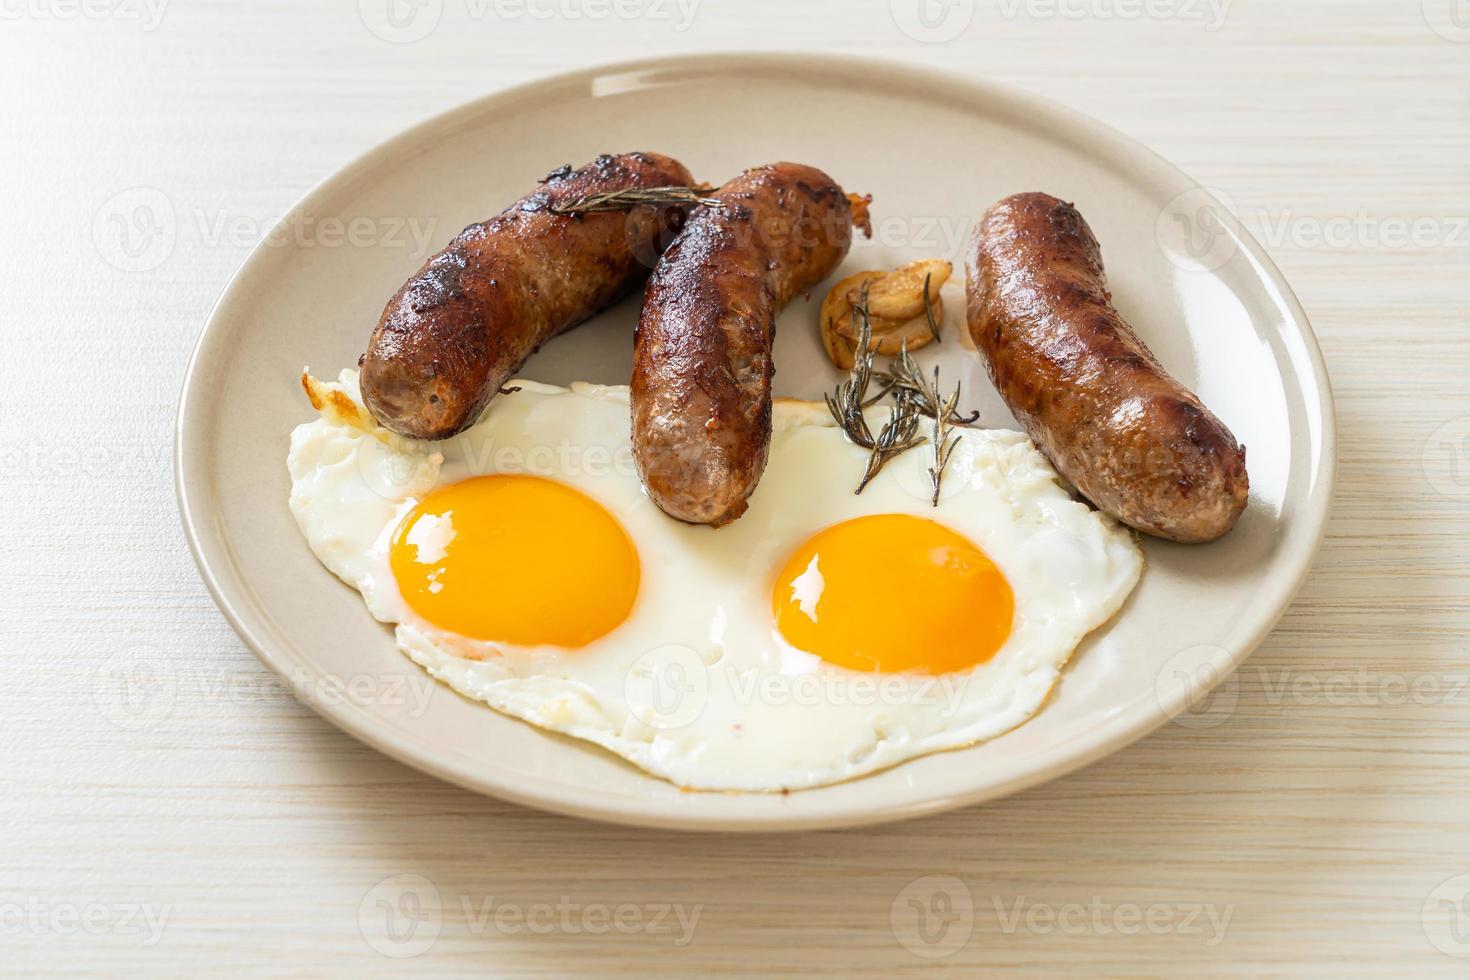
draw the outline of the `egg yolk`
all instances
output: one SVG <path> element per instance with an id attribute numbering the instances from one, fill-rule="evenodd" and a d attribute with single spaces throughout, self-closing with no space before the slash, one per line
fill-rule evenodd
<path id="1" fill-rule="evenodd" d="M 595 500 L 569 486 L 544 478 L 520 475 L 491 475 L 464 480 L 432 491 L 402 520 L 391 541 L 390 566 L 405 601 L 418 615 L 443 630 L 474 639 L 521 645 L 583 646 L 609 632 L 627 617 L 639 590 L 640 564 L 636 548 L 622 526 Z"/>
<path id="2" fill-rule="evenodd" d="M 780 572 L 773 591 L 773 606 L 777 627 L 787 643 L 835 665 L 859 671 L 946 673 L 968 669 L 993 657 L 1011 632 L 1015 598 L 1005 577 L 977 544 L 935 521 L 908 515 L 891 514 L 862 517 L 834 525 L 812 536 L 791 555 Z"/>

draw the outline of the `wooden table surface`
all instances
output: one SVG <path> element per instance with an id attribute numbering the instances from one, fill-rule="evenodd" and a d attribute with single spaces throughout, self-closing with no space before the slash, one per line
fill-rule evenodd
<path id="1" fill-rule="evenodd" d="M 8 671 L 0 692 L 0 972 L 370 974 L 651 974 L 900 975 L 928 970 L 1144 975 L 1470 975 L 1470 132 L 1470 4 L 1460 0 L 923 0 L 801 5 L 793 0 L 406 0 L 318 3 L 169 0 L 5 0 L 0 3 L 0 460 L 0 621 Z M 766 837 L 692 836 L 603 827 L 477 797 L 380 757 L 299 706 L 234 636 L 202 587 L 181 535 L 170 478 L 171 428 L 185 361 L 214 298 L 257 236 L 324 175 L 405 126 L 484 92 L 575 67 L 645 55 L 756 48 L 844 52 L 917 61 L 1021 85 L 1100 117 L 1227 194 L 1285 271 L 1313 321 L 1335 384 L 1341 447 L 1336 503 L 1320 558 L 1295 604 L 1202 724 L 1174 725 L 1071 777 L 991 805 L 880 829 Z"/>

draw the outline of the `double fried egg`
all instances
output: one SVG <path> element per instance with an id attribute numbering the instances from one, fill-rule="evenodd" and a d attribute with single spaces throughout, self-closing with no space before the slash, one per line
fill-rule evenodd
<path id="1" fill-rule="evenodd" d="M 333 384 L 302 378 L 320 417 L 295 429 L 290 446 L 291 510 L 320 562 L 361 594 L 374 617 L 393 625 L 398 649 L 459 693 L 528 723 L 590 741 L 683 788 L 777 792 L 834 783 L 925 754 L 996 737 L 1039 710 L 1078 643 L 1118 611 L 1140 576 L 1143 558 L 1131 531 L 1075 499 L 1025 434 L 961 428 L 933 507 L 929 446 L 893 458 L 859 496 L 852 492 L 869 454 L 849 442 L 821 404 L 777 399 L 768 467 L 744 517 L 721 529 L 681 524 L 663 515 L 643 491 L 632 459 L 627 388 L 574 383 L 569 389 L 515 380 L 474 427 L 449 440 L 426 444 L 378 428 L 362 405 L 353 370 Z"/>

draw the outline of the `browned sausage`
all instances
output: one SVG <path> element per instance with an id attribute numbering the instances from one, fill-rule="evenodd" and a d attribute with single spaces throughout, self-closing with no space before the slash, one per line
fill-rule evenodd
<path id="1" fill-rule="evenodd" d="M 854 208 L 840 187 L 819 169 L 792 163 L 777 163 L 749 170 L 717 190 L 718 206 L 698 208 L 658 264 L 647 288 L 638 329 L 631 388 L 632 446 L 639 473 L 651 498 L 668 515 L 687 522 L 720 526 L 740 516 L 766 465 L 771 431 L 772 344 L 777 313 L 798 293 L 806 292 L 836 269 L 850 247 Z"/>
<path id="2" fill-rule="evenodd" d="M 386 428 L 414 438 L 444 439 L 473 424 L 490 399 L 542 342 L 603 310 L 645 280 L 660 249 L 683 218 L 681 210 L 648 208 L 571 216 L 554 214 L 549 208 L 587 195 L 629 188 L 693 184 L 691 175 L 680 162 L 652 152 L 603 156 L 576 172 L 567 166 L 546 176 L 539 188 L 490 221 L 469 226 L 407 282 L 389 302 L 360 361 L 361 390 L 368 409 Z"/>
<path id="3" fill-rule="evenodd" d="M 1042 193 L 1022 193 L 1002 200 L 985 213 L 973 237 L 968 258 L 968 324 L 973 341 L 986 358 L 991 378 L 1015 416 L 1061 474 L 1099 508 L 1146 533 L 1189 544 L 1214 540 L 1232 529 L 1246 504 L 1248 487 L 1244 448 L 1196 396 L 1168 374 L 1112 306 L 1097 240 L 1074 206 Z"/>

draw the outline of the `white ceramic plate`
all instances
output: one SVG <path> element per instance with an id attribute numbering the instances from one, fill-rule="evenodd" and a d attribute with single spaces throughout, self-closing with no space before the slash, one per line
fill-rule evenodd
<path id="1" fill-rule="evenodd" d="M 782 830 L 863 824 L 917 816 L 1001 796 L 1063 774 L 1128 744 L 1180 712 L 1236 667 L 1276 623 L 1307 570 L 1323 531 L 1334 469 L 1334 429 L 1328 380 L 1308 322 L 1286 283 L 1258 245 L 1185 176 L 1141 146 L 1079 114 L 1014 90 L 894 64 L 809 56 L 741 55 L 624 64 L 568 75 L 481 99 L 409 130 L 328 178 L 243 264 L 211 315 L 189 367 L 178 419 L 176 475 L 183 522 L 204 579 L 243 640 L 307 702 L 348 732 L 399 760 L 469 788 L 546 809 L 623 823 L 687 829 Z M 1247 446 L 1252 498 L 1239 527 L 1215 545 L 1187 547 L 1146 539 L 1147 571 L 1125 610 L 1079 650 L 1052 699 L 1032 721 L 989 743 L 919 759 L 849 783 L 785 795 L 685 793 L 596 748 L 507 718 L 439 687 L 424 703 L 403 694 L 425 681 L 353 593 L 317 563 L 289 513 L 285 457 L 291 428 L 313 417 L 296 380 L 303 365 L 325 378 L 354 363 L 388 297 L 425 260 L 411 232 L 430 230 L 430 253 L 465 225 L 499 211 L 560 164 L 638 148 L 676 155 L 701 179 L 716 183 L 751 165 L 784 159 L 819 165 L 849 189 L 874 194 L 875 239 L 854 248 L 838 275 L 943 254 L 963 270 L 962 245 L 977 216 L 998 197 L 1041 189 L 1076 202 L 1100 238 L 1116 304 L 1171 372 L 1192 386 Z M 627 383 L 636 297 L 547 345 L 521 372 L 537 380 Z M 839 379 L 819 352 L 814 300 L 786 310 L 777 333 L 777 394 L 817 399 Z M 961 377 L 988 425 L 1015 427 L 974 356 L 958 343 L 960 271 L 941 358 L 948 378 Z"/>

